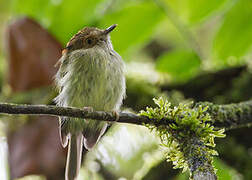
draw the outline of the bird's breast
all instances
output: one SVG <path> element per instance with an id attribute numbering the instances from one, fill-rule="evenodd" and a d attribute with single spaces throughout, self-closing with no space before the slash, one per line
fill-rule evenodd
<path id="1" fill-rule="evenodd" d="M 119 55 L 112 53 L 101 52 L 99 53 L 95 53 L 88 58 L 84 56 L 79 57 L 77 61 L 72 65 L 71 74 L 70 71 L 68 82 L 66 86 L 69 98 L 68 99 L 68 105 L 78 107 L 88 106 L 92 107 L 97 110 L 114 110 L 118 109 L 122 101 L 123 97 L 125 93 L 125 82 L 123 68 L 123 63 Z"/>

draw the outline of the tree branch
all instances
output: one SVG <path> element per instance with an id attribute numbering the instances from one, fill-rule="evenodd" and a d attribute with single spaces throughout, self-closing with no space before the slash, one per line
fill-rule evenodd
<path id="1" fill-rule="evenodd" d="M 209 162 L 208 152 L 206 151 L 206 147 L 198 138 L 195 137 L 191 138 L 186 142 L 190 144 L 190 148 L 185 150 L 184 154 L 188 155 L 186 157 L 187 164 L 188 163 L 191 174 L 191 178 L 194 180 L 216 180 L 217 178 L 215 171 L 210 161 Z"/>
<path id="2" fill-rule="evenodd" d="M 83 109 L 76 108 L 72 107 L 62 107 L 50 105 L 30 105 L 18 104 L 0 103 L 0 113 L 9 114 L 17 114 L 36 115 L 40 115 L 61 116 L 65 116 L 69 117 L 82 118 L 105 121 L 112 122 L 129 123 L 141 125 L 142 123 L 146 123 L 150 121 L 147 117 L 139 116 L 135 114 L 131 113 L 127 113 L 121 112 L 119 114 L 119 120 L 114 113 L 110 112 L 98 111 L 94 111 L 90 112 L 89 110 L 83 108 Z"/>
<path id="3" fill-rule="evenodd" d="M 206 102 L 200 102 L 195 105 L 196 106 L 200 105 L 204 106 L 208 106 L 208 110 L 207 111 L 210 115 L 212 119 L 213 123 L 215 127 L 230 129 L 238 128 L 246 126 L 251 126 L 252 124 L 252 100 L 248 101 L 245 101 L 240 103 L 236 103 L 224 105 L 217 105 L 212 103 Z"/>
<path id="4" fill-rule="evenodd" d="M 70 107 L 61 107 L 50 105 L 31 105 L 0 103 L 0 113 L 7 114 L 16 114 L 39 115 L 64 116 L 79 118 L 84 118 L 111 122 L 130 123 L 139 125 L 146 124 L 153 124 L 156 126 L 169 124 L 169 122 L 176 122 L 171 120 L 167 119 L 159 121 L 142 116 L 131 113 L 120 112 L 118 118 L 115 113 L 111 112 L 97 111 L 91 111 L 91 112 L 87 109 L 82 109 Z M 235 104 L 223 105 L 216 105 L 212 103 L 206 102 L 201 102 L 196 104 L 191 108 L 196 108 L 200 105 L 204 107 L 208 106 L 207 114 L 208 112 L 212 118 L 213 123 L 215 127 L 219 127 L 234 128 L 242 126 L 249 126 L 252 122 L 252 100 Z M 191 145 L 190 148 L 184 148 L 183 151 L 191 173 L 191 177 L 196 180 L 201 179 L 209 180 L 213 180 L 217 179 L 213 168 L 210 161 L 206 161 L 207 157 L 207 153 L 205 145 L 196 138 L 189 138 L 188 140 Z"/>
<path id="5" fill-rule="evenodd" d="M 222 103 L 238 102 L 246 100 L 252 97 L 252 90 L 251 85 L 252 77 L 252 73 L 250 73 L 247 66 L 235 66 L 237 67 L 232 67 L 224 69 L 214 72 L 206 72 L 199 75 L 184 83 L 172 84 L 164 84 L 160 86 L 161 91 L 168 91 L 177 90 L 183 93 L 186 98 L 191 98 L 195 101 L 211 101 L 217 102 L 220 98 Z"/>
<path id="6" fill-rule="evenodd" d="M 79 118 L 86 118 L 96 120 L 106 121 L 111 122 L 128 123 L 140 125 L 148 123 L 157 122 L 153 119 L 150 119 L 146 117 L 137 115 L 132 113 L 120 112 L 118 118 L 114 113 L 110 112 L 98 111 L 93 111 L 91 112 L 85 109 L 81 109 L 72 107 L 62 107 L 50 105 L 31 105 L 0 103 L 0 113 L 11 114 L 41 115 L 60 116 L 65 116 Z M 216 105 L 212 103 L 206 102 L 200 102 L 195 105 L 195 107 L 200 105 L 209 107 L 207 111 L 212 118 L 214 126 L 218 128 L 223 128 L 223 127 L 231 129 L 232 128 L 236 128 L 244 126 L 248 126 L 252 124 L 252 99 L 251 101 L 247 101 L 235 104 L 221 105 Z M 164 121 L 159 121 L 157 125 L 165 125 L 169 124 L 169 119 Z"/>

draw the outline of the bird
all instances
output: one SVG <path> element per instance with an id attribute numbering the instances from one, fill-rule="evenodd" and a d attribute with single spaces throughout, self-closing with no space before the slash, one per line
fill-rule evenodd
<path id="1" fill-rule="evenodd" d="M 117 25 L 115 24 L 105 29 L 101 29 L 94 27 L 85 27 L 72 37 L 63 50 L 62 55 L 58 62 L 59 68 L 55 76 L 56 86 L 59 92 L 55 99 L 56 105 L 64 107 L 72 107 L 83 108 L 92 111 L 110 111 L 118 115 L 119 110 L 126 93 L 125 70 L 125 64 L 121 57 L 113 48 L 110 38 L 110 33 L 114 30 Z M 77 178 L 81 164 L 81 159 L 83 147 L 88 150 L 92 149 L 100 138 L 104 133 L 108 125 L 108 123 L 104 121 L 98 121 L 90 119 L 84 119 L 68 117 L 59 117 L 59 131 L 61 143 L 63 147 L 68 146 L 67 161 L 66 160 L 65 177 L 66 180 L 74 180 Z"/>

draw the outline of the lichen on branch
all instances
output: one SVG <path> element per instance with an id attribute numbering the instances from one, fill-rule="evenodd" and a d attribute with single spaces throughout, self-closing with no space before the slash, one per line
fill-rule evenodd
<path id="1" fill-rule="evenodd" d="M 150 120 L 153 119 L 157 122 L 152 122 L 145 124 L 150 130 L 155 131 L 161 140 L 162 146 L 167 147 L 167 152 L 166 156 L 168 161 L 172 161 L 174 165 L 174 168 L 182 168 L 184 172 L 189 169 L 192 178 L 197 177 L 197 175 L 204 173 L 212 175 L 214 180 L 216 176 L 212 163 L 214 156 L 218 155 L 217 151 L 213 149 L 215 146 L 214 137 L 225 137 L 224 129 L 215 130 L 213 125 L 210 124 L 211 120 L 211 116 L 207 112 L 208 106 L 201 106 L 193 107 L 193 103 L 181 103 L 177 106 L 174 106 L 166 100 L 162 98 L 158 99 L 154 99 L 154 103 L 158 106 L 154 108 L 146 108 L 146 111 L 141 111 L 140 114 L 142 116 L 147 116 Z M 161 121 L 167 121 L 166 125 L 162 125 Z M 157 124 L 161 124 L 158 127 Z"/>

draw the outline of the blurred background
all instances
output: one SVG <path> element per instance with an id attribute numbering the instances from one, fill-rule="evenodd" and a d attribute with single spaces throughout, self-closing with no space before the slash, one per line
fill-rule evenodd
<path id="1" fill-rule="evenodd" d="M 252 35 L 252 0 L 246 0 L 103 0 L 0 0 L 0 101 L 5 102 L 35 104 L 54 104 L 53 99 L 57 94 L 53 82 L 53 76 L 57 70 L 54 65 L 61 55 L 61 51 L 72 36 L 85 26 L 93 26 L 101 28 L 105 28 L 113 24 L 118 24 L 117 28 L 110 34 L 114 48 L 123 58 L 127 65 L 127 95 L 122 110 L 136 112 L 148 106 L 153 106 L 152 97 L 165 96 L 173 103 L 191 100 L 198 101 L 210 101 L 216 103 L 223 104 L 248 100 L 252 97 L 252 75 L 251 71 Z M 84 158 L 79 180 L 168 180 L 172 179 L 179 180 L 188 179 L 188 174 L 172 169 L 172 165 L 164 159 L 164 150 L 159 145 L 158 138 L 145 127 L 121 124 L 113 124 L 93 151 L 89 152 L 83 152 Z M 0 180 L 10 179 L 35 180 L 45 179 L 52 180 L 64 180 L 64 173 L 66 150 L 62 148 L 59 142 L 57 118 L 44 116 L 6 116 L 0 115 Z M 236 130 L 227 131 L 227 138 L 216 141 L 219 154 L 214 163 L 218 170 L 217 175 L 224 180 L 252 179 L 252 155 L 251 128 L 246 127 Z"/>

